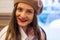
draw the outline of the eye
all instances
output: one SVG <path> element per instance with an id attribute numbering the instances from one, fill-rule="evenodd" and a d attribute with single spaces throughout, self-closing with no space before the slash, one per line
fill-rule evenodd
<path id="1" fill-rule="evenodd" d="M 30 10 L 27 10 L 27 13 L 34 13 Z"/>
<path id="2" fill-rule="evenodd" d="M 17 8 L 17 10 L 21 12 L 22 11 L 24 10 L 21 8 Z"/>

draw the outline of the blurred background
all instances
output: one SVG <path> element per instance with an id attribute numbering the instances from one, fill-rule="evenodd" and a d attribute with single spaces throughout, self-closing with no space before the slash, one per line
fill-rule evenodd
<path id="1" fill-rule="evenodd" d="M 60 40 L 60 0 L 42 0 L 43 4 L 43 12 L 39 15 L 37 16 L 38 20 L 38 25 L 42 27 L 45 31 L 47 35 L 47 40 Z M 5 27 L 7 25 L 8 25 L 10 20 L 11 14 L 13 10 L 13 0 L 0 0 L 0 32 L 1 30 L 1 29 Z"/>

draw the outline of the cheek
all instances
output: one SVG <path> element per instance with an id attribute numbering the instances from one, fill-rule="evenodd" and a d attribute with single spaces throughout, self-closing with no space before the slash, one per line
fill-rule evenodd
<path id="1" fill-rule="evenodd" d="M 29 18 L 31 20 L 33 20 L 34 15 L 30 15 Z"/>
<path id="2" fill-rule="evenodd" d="M 17 18 L 20 14 L 17 10 L 16 12 L 16 16 Z"/>

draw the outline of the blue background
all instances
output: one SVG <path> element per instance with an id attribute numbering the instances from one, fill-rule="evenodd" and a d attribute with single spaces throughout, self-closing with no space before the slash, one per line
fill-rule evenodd
<path id="1" fill-rule="evenodd" d="M 40 25 L 45 31 L 47 35 L 47 40 L 60 40 L 60 4 L 60 0 L 47 0 L 43 1 L 45 0 L 41 1 L 43 2 L 43 12 L 39 15 L 37 16 L 38 20 L 39 27 Z M 58 22 L 56 22 L 52 25 L 51 25 L 56 19 L 57 21 Z M 58 21 L 58 20 L 59 20 L 59 21 Z"/>

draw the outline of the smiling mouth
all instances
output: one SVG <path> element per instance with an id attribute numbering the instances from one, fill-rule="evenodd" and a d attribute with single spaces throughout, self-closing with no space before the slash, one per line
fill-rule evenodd
<path id="1" fill-rule="evenodd" d="M 23 18 L 18 18 L 20 22 L 26 22 L 27 20 Z"/>

